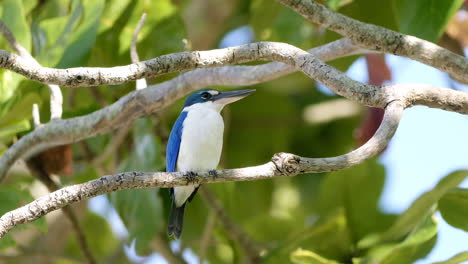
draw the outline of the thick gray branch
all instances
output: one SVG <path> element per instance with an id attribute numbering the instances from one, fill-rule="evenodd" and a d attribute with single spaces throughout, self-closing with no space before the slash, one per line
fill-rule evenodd
<path id="1" fill-rule="evenodd" d="M 359 148 L 347 154 L 331 158 L 304 158 L 296 155 L 284 153 L 275 154 L 271 162 L 253 167 L 217 171 L 217 176 L 213 177 L 208 171 L 199 173 L 197 177 L 187 177 L 181 172 L 170 173 L 166 172 L 129 172 L 105 176 L 85 183 L 65 187 L 40 198 L 24 206 L 4 214 L 0 219 L 0 238 L 15 226 L 33 221 L 52 211 L 62 208 L 67 205 L 106 193 L 114 192 L 120 190 L 128 189 L 183 186 L 191 184 L 201 184 L 231 181 L 245 181 L 265 179 L 280 176 L 292 176 L 307 172 L 314 173 L 341 170 L 363 162 L 381 152 L 388 143 L 396 130 L 403 111 L 403 105 L 397 100 L 390 103 L 386 108 L 384 118 L 381 125 L 373 137 L 365 144 Z"/>
<path id="2" fill-rule="evenodd" d="M 413 36 L 407 35 L 378 26 L 364 23 L 335 12 L 314 1 L 306 0 L 276 0 L 279 2 L 292 9 L 310 21 L 321 25 L 350 39 L 356 44 L 364 48 L 406 57 L 410 58 L 431 66 L 448 73 L 457 80 L 464 83 L 468 83 L 468 59 L 456 54 L 433 43 L 418 38 Z"/>

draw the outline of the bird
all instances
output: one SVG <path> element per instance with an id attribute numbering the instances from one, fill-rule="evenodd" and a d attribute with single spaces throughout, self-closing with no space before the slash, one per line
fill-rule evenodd
<path id="1" fill-rule="evenodd" d="M 256 90 L 250 89 L 222 92 L 215 89 L 201 89 L 188 96 L 184 104 L 181 112 L 174 124 L 169 137 L 166 152 L 166 172 L 173 172 L 178 171 L 196 177 L 196 172 L 201 171 L 213 171 L 217 168 L 221 154 L 223 142 L 224 122 L 220 113 L 224 106 L 244 98 Z M 173 236 L 177 239 L 180 238 L 182 231 L 185 207 L 187 202 L 191 202 L 200 186 L 198 185 L 190 185 L 186 186 L 170 188 L 169 190 L 172 202 L 168 222 L 167 232 L 169 236 Z"/>

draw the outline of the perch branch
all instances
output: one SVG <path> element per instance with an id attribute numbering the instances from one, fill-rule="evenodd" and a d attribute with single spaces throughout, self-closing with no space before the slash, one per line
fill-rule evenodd
<path id="1" fill-rule="evenodd" d="M 403 106 L 399 100 L 391 101 L 386 107 L 383 120 L 379 128 L 371 139 L 362 146 L 355 150 L 342 156 L 327 158 L 305 158 L 293 154 L 283 153 L 275 154 L 271 162 L 257 166 L 237 169 L 219 170 L 214 178 L 209 171 L 199 172 L 197 177 L 186 177 L 182 172 L 127 172 L 104 176 L 98 179 L 75 185 L 65 187 L 40 198 L 30 203 L 5 214 L 0 219 L 0 237 L 4 236 L 13 227 L 33 221 L 52 211 L 62 208 L 67 205 L 106 193 L 127 189 L 184 186 L 192 184 L 201 184 L 231 181 L 247 181 L 265 179 L 283 176 L 293 176 L 303 173 L 314 173 L 341 170 L 361 163 L 381 152 L 395 132 L 403 111 Z"/>

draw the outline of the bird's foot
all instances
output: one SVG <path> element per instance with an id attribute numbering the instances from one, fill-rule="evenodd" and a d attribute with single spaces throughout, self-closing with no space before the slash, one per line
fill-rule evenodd
<path id="1" fill-rule="evenodd" d="M 186 177 L 188 182 L 191 183 L 195 183 L 196 177 L 197 176 L 199 175 L 197 173 L 192 171 L 189 171 L 185 173 L 184 176 L 185 177 Z"/>
<path id="2" fill-rule="evenodd" d="M 211 170 L 210 169 L 209 174 L 212 178 L 217 178 L 218 176 L 218 174 L 216 170 Z"/>

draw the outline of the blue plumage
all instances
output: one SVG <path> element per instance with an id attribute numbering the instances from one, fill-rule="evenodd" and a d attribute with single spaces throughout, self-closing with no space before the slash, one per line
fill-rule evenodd
<path id="1" fill-rule="evenodd" d="M 175 172 L 176 168 L 179 151 L 181 140 L 182 135 L 183 123 L 185 119 L 187 116 L 187 112 L 183 111 L 178 118 L 175 123 L 170 134 L 167 147 L 166 154 L 166 171 L 169 172 Z"/>

